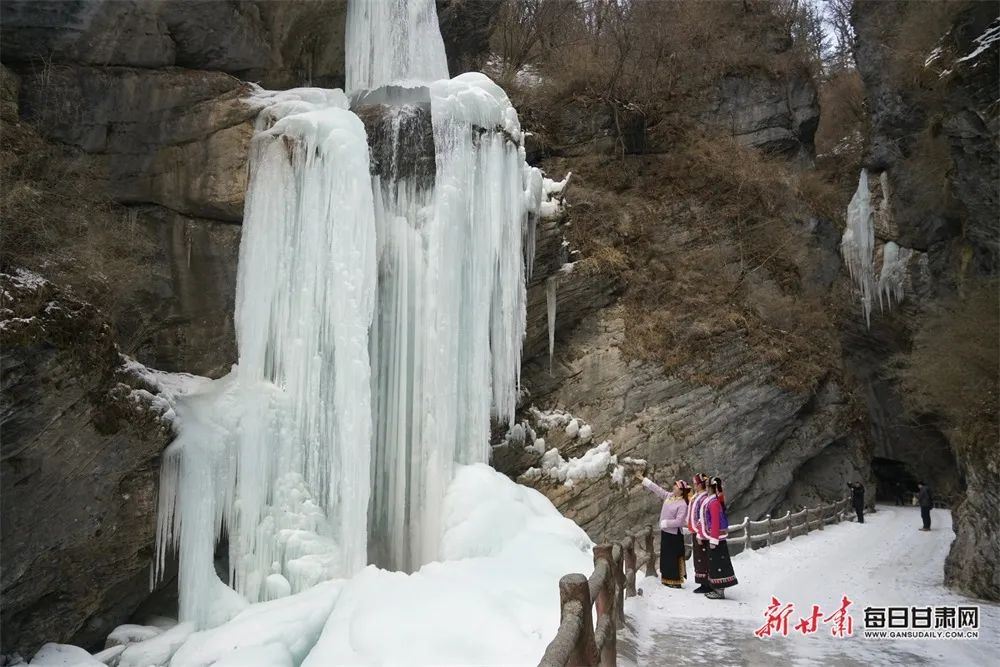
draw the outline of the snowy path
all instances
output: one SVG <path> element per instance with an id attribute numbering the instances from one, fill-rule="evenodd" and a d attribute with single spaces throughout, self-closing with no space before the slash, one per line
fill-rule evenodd
<path id="1" fill-rule="evenodd" d="M 729 590 L 727 600 L 713 601 L 691 592 L 696 585 L 690 580 L 682 591 L 665 588 L 653 577 L 640 582 L 645 595 L 626 600 L 627 623 L 631 631 L 619 635 L 621 663 L 639 665 L 763 665 L 781 661 L 791 665 L 918 665 L 958 659 L 965 665 L 1000 665 L 1000 606 L 959 596 L 943 587 L 943 564 L 953 537 L 950 512 L 936 509 L 932 514 L 933 528 L 930 533 L 921 532 L 918 508 L 880 506 L 877 513 L 866 516 L 866 524 L 844 523 L 756 552 L 743 553 L 733 559 L 739 585 Z M 978 640 L 875 640 L 861 637 L 865 606 L 976 605 L 980 606 L 980 635 Z M 814 603 L 827 615 L 837 610 L 844 594 L 854 603 L 849 607 L 854 624 L 854 636 L 840 639 L 830 635 L 830 626 L 821 624 L 815 634 L 803 635 L 792 628 L 799 619 L 808 616 Z M 789 618 L 789 635 L 759 639 L 752 633 L 766 622 L 764 614 L 773 596 L 796 607 Z"/>

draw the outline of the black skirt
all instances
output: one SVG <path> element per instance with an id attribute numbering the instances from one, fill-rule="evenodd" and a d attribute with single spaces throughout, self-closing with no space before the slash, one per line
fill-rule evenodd
<path id="1" fill-rule="evenodd" d="M 662 584 L 678 585 L 683 584 L 686 576 L 685 551 L 683 536 L 678 534 L 661 531 L 660 571 Z"/>
<path id="2" fill-rule="evenodd" d="M 697 537 L 692 538 L 693 547 L 692 551 L 693 555 L 693 565 L 695 578 L 695 582 L 701 584 L 707 583 L 709 566 L 707 553 L 708 549 L 707 542 L 703 545 Z"/>
<path id="3" fill-rule="evenodd" d="M 727 543 L 725 540 L 721 540 L 714 548 L 707 548 L 708 554 L 708 583 L 714 589 L 721 589 L 737 585 L 737 581 L 731 561 Z"/>

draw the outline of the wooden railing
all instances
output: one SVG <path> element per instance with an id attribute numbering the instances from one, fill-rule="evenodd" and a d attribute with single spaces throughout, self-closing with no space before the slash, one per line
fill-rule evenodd
<path id="1" fill-rule="evenodd" d="M 751 521 L 747 518 L 740 524 L 729 527 L 727 541 L 731 555 L 735 555 L 747 549 L 755 550 L 806 534 L 814 530 L 822 530 L 826 524 L 842 522 L 846 515 L 847 520 L 856 520 L 849 497 L 836 502 L 811 508 L 806 508 L 793 514 L 789 511 L 783 516 L 776 519 L 768 515 L 761 521 Z M 686 542 L 691 539 L 687 535 Z"/>
<path id="2" fill-rule="evenodd" d="M 637 539 L 642 540 L 644 556 L 643 560 L 645 576 L 656 576 L 654 536 L 652 526 L 627 537 L 622 542 L 598 545 L 593 548 L 594 570 L 589 579 L 580 574 L 563 575 L 559 583 L 561 613 L 559 629 L 543 655 L 539 667 L 590 666 L 613 666 L 617 660 L 617 630 L 624 626 L 624 598 L 636 596 L 636 576 L 639 563 L 635 543 Z M 596 624 L 593 616 L 593 606 L 596 606 Z"/>
<path id="3" fill-rule="evenodd" d="M 624 627 L 624 599 L 637 595 L 636 576 L 641 567 L 645 576 L 656 576 L 658 527 L 649 526 L 619 542 L 598 545 L 593 548 L 594 570 L 589 579 L 580 574 L 567 574 L 560 579 L 560 625 L 555 637 L 549 644 L 538 667 L 594 666 L 609 667 L 617 664 L 617 630 Z M 754 550 L 763 548 L 843 520 L 855 520 L 849 497 L 836 502 L 807 509 L 775 519 L 769 515 L 762 521 L 751 521 L 747 518 L 740 524 L 729 527 L 727 543 L 733 556 L 747 548 Z M 687 535 L 685 541 L 689 547 L 692 539 Z"/>

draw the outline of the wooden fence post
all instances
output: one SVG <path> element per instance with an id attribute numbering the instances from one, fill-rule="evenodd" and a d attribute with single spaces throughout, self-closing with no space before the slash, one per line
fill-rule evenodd
<path id="1" fill-rule="evenodd" d="M 819 517 L 819 530 L 824 530 L 825 518 L 824 506 L 821 502 L 818 507 Z"/>
<path id="2" fill-rule="evenodd" d="M 612 561 L 614 566 L 615 578 L 615 583 L 616 627 L 620 629 L 625 627 L 624 604 L 626 589 L 626 577 L 623 567 L 623 548 L 618 544 L 614 544 L 612 551 Z"/>
<path id="3" fill-rule="evenodd" d="M 746 548 L 750 550 L 754 550 L 752 538 L 751 524 L 748 516 L 745 516 L 743 524 L 744 528 L 745 542 Z"/>
<path id="4" fill-rule="evenodd" d="M 636 595 L 636 570 L 637 566 L 634 542 L 634 537 L 629 535 L 624 542 L 625 593 L 627 597 L 632 597 Z"/>
<path id="5" fill-rule="evenodd" d="M 651 526 L 646 526 L 644 533 L 645 546 L 647 554 L 647 560 L 645 570 L 645 576 L 655 577 L 657 573 L 656 570 L 656 557 L 654 549 L 654 533 Z"/>
<path id="6" fill-rule="evenodd" d="M 593 547 L 595 569 L 602 560 L 606 565 L 606 577 L 595 601 L 597 610 L 597 625 L 600 626 L 602 618 L 607 617 L 609 622 L 608 633 L 603 644 L 599 649 L 600 658 L 599 663 L 602 667 L 615 665 L 617 657 L 616 638 L 615 629 L 617 625 L 616 590 L 618 585 L 617 572 L 614 561 L 614 547 L 609 544 L 604 544 Z"/>
<path id="7" fill-rule="evenodd" d="M 770 547 L 772 544 L 772 530 L 771 515 L 767 513 L 766 518 L 767 525 L 766 526 L 767 539 L 766 546 Z"/>
<path id="8" fill-rule="evenodd" d="M 599 656 L 595 641 L 591 599 L 588 580 L 581 574 L 569 574 L 561 578 L 559 584 L 561 608 L 561 613 L 567 613 L 567 602 L 575 601 L 579 603 L 582 615 L 580 629 L 577 639 L 569 658 L 568 665 L 594 666 L 598 664 Z M 571 609 L 577 605 L 572 605 Z"/>

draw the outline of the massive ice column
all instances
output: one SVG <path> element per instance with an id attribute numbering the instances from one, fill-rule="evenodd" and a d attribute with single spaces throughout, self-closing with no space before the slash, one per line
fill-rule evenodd
<path id="1" fill-rule="evenodd" d="M 525 328 L 525 240 L 530 212 L 537 213 L 541 200 L 540 174 L 525 165 L 517 116 L 503 91 L 482 74 L 467 74 L 429 84 L 435 170 L 431 181 L 385 173 L 374 178 L 379 237 L 379 304 L 371 345 L 374 368 L 375 435 L 371 516 L 371 556 L 379 565 L 408 570 L 439 557 L 441 505 L 455 463 L 487 462 L 491 416 L 506 422 L 513 417 L 520 373 L 520 350 Z M 403 106 L 388 112 L 406 118 L 415 112 Z"/>
<path id="2" fill-rule="evenodd" d="M 352 575 L 367 564 L 367 517 L 371 441 L 370 368 L 367 340 L 375 303 L 376 236 L 366 137 L 362 122 L 346 108 L 347 100 L 340 91 L 304 90 L 271 95 L 251 147 L 250 173 L 239 261 L 236 318 L 239 364 L 231 376 L 214 384 L 211 408 L 202 411 L 203 419 L 189 420 L 168 453 L 161 486 L 160 547 L 180 543 L 181 617 L 202 626 L 208 623 L 215 574 L 212 568 L 213 542 L 222 527 L 229 536 L 231 582 L 251 602 L 267 597 L 268 579 L 285 578 L 294 592 L 332 577 Z"/>

